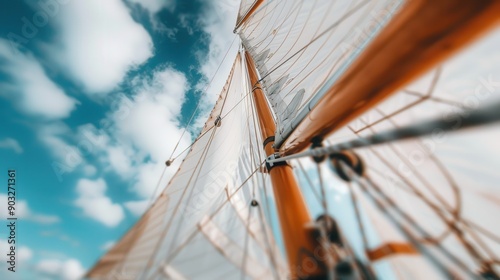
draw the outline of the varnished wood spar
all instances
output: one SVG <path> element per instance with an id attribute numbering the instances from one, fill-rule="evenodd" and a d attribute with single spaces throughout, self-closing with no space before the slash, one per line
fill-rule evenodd
<path id="1" fill-rule="evenodd" d="M 295 179 L 292 168 L 287 165 L 280 165 L 272 168 L 269 172 L 271 180 L 282 234 L 285 246 L 288 261 L 293 279 L 313 279 L 308 277 L 325 275 L 326 273 L 321 267 L 318 259 L 314 259 L 309 256 L 322 256 L 321 247 L 317 240 L 313 237 L 312 232 L 305 227 L 311 222 L 311 218 L 299 187 Z M 260 126 L 262 139 L 267 139 L 275 134 L 276 128 L 273 117 L 264 94 L 260 87 L 258 80 L 257 71 L 250 55 L 246 53 L 246 62 L 249 74 L 250 81 L 254 88 L 252 95 L 257 113 Z M 266 141 L 265 150 L 267 156 L 274 154 L 275 150 L 272 146 L 275 141 Z"/>
<path id="2" fill-rule="evenodd" d="M 309 114 L 297 127 L 280 147 L 280 151 L 287 155 L 295 153 L 305 149 L 310 146 L 312 138 L 318 136 L 324 137 L 336 131 L 364 113 L 398 90 L 436 65 L 498 23 L 500 19 L 500 0 L 409 0 L 346 72 L 327 92 Z"/>
<path id="3" fill-rule="evenodd" d="M 235 34 L 236 32 L 236 31 L 242 24 L 248 20 L 248 19 L 257 9 L 263 2 L 265 0 L 257 0 L 256 2 L 245 15 L 239 22 L 237 22 L 235 27 L 234 29 Z"/>

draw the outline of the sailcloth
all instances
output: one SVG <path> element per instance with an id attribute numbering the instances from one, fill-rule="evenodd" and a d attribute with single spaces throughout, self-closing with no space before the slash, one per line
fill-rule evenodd
<path id="1" fill-rule="evenodd" d="M 361 149 L 357 152 L 365 163 L 368 179 L 361 179 L 366 185 L 364 195 L 371 191 L 377 202 L 386 203 L 381 207 L 370 208 L 380 212 L 371 219 L 386 219 L 391 212 L 395 219 L 390 223 L 373 222 L 370 226 L 378 229 L 383 244 L 395 240 L 382 233 L 393 231 L 382 225 L 403 229 L 406 242 L 412 238 L 426 249 L 422 256 L 431 263 L 442 262 L 438 268 L 442 277 L 459 277 L 468 278 L 488 274 L 491 269 L 499 274 L 500 230 L 496 215 L 500 210 L 498 181 L 499 151 L 494 139 L 499 139 L 499 126 L 493 126 L 462 131 L 460 118 L 468 115 L 467 111 L 478 109 L 489 103 L 498 101 L 500 92 L 500 58 L 495 47 L 499 45 L 500 32 L 495 31 L 455 58 L 431 71 L 424 77 L 410 85 L 331 136 L 328 140 L 332 145 L 434 118 L 455 118 L 457 128 L 455 133 L 446 134 L 438 129 L 428 137 Z M 349 66 L 398 10 L 405 5 L 405 1 L 266 1 L 238 31 L 245 46 L 253 56 L 278 124 L 276 135 L 278 145 L 306 115 L 323 95 L 325 89 L 330 89 Z M 408 277 L 423 269 L 420 265 L 409 265 L 406 273 Z M 310 205 L 319 205 L 320 201 L 311 201 Z M 398 253 L 387 257 L 398 259 Z"/>
<path id="2" fill-rule="evenodd" d="M 430 119 L 447 118 L 456 121 L 456 127 L 449 134 L 437 127 L 430 135 L 360 148 L 353 151 L 363 163 L 364 173 L 357 172 L 346 164 L 336 165 L 327 161 L 318 165 L 310 162 L 303 167 L 304 159 L 292 162 L 303 191 L 313 218 L 326 213 L 335 218 L 346 241 L 344 254 L 353 253 L 350 257 L 382 279 L 472 279 L 500 274 L 500 224 L 499 151 L 500 124 L 464 130 L 463 121 L 471 111 L 481 109 L 483 105 L 500 101 L 500 30 L 495 30 L 449 61 L 434 68 L 418 80 L 408 85 L 326 138 L 322 144 L 333 145 L 356 139 L 363 139 L 391 129 L 401 128 Z M 275 210 L 269 176 L 266 171 L 258 118 L 252 97 L 252 87 L 243 50 L 238 53 L 227 81 L 208 119 L 173 178 L 135 226 L 94 266 L 87 276 L 94 279 L 286 279 L 290 270 L 283 258 Z M 276 141 L 278 147 L 336 83 L 376 36 L 405 5 L 405 0 L 364 0 L 342 1 L 320 0 L 258 1 L 242 0 L 237 17 L 236 32 L 241 39 L 242 48 L 250 54 L 257 68 L 261 85 L 277 122 Z M 349 180 L 341 180 L 341 171 L 348 174 Z"/>
<path id="3" fill-rule="evenodd" d="M 362 0 L 348 1 L 265 1 L 260 9 L 247 21 L 242 25 L 238 31 L 244 45 L 251 54 L 262 78 L 261 82 L 267 89 L 266 93 L 277 118 L 277 142 L 287 137 L 286 133 L 295 117 L 299 120 L 305 116 L 305 108 L 311 101 L 321 98 L 324 93 L 320 90 L 329 88 L 334 82 L 348 67 L 377 33 L 392 17 L 402 2 L 398 0 L 388 0 L 366 1 Z"/>
<path id="4" fill-rule="evenodd" d="M 482 272 L 488 264 L 496 273 L 500 273 L 500 224 L 496 221 L 500 212 L 500 194 L 498 170 L 500 166 L 500 151 L 494 143 L 500 136 L 500 125 L 493 125 L 461 131 L 461 123 L 470 111 L 500 100 L 500 58 L 494 46 L 500 44 L 500 29 L 493 32 L 453 59 L 435 69 L 352 123 L 343 131 L 332 137 L 336 142 L 343 137 L 364 137 L 371 134 L 434 118 L 447 118 L 453 120 L 457 130 L 447 134 L 437 129 L 428 137 L 358 150 L 359 155 L 365 160 L 370 181 L 395 203 L 395 207 L 385 204 L 390 212 L 397 208 L 409 217 L 397 215 L 400 223 L 438 258 L 442 260 L 451 275 L 467 279 Z M 443 256 L 445 250 L 454 258 Z M 413 225 L 418 225 L 422 230 L 418 230 Z M 375 192 L 374 186 L 370 189 Z"/>
<path id="5" fill-rule="evenodd" d="M 285 277 L 286 270 L 281 253 L 275 244 L 272 232 L 268 226 L 270 216 L 264 199 L 265 187 L 269 185 L 268 180 L 261 172 L 263 159 L 260 135 L 255 133 L 257 128 L 249 97 L 250 90 L 242 58 L 239 54 L 235 61 L 228 80 L 203 129 L 173 178 L 152 206 L 139 221 L 96 265 L 88 274 L 89 278 L 104 279 L 126 278 L 131 279 L 214 279 L 235 278 L 240 276 L 263 279 L 281 275 Z M 250 206 L 252 200 L 258 202 L 257 206 Z"/>
<path id="6" fill-rule="evenodd" d="M 403 243 L 411 245 L 418 253 L 390 253 L 371 263 L 376 266 L 381 263 L 390 263 L 392 274 L 396 279 L 423 279 L 422 270 L 426 276 L 434 273 L 439 278 L 472 279 L 486 272 L 488 264 L 495 273 L 500 273 L 500 225 L 497 221 L 500 210 L 500 194 L 498 169 L 500 165 L 500 151 L 496 143 L 500 136 L 500 125 L 496 124 L 463 130 L 462 125 L 469 112 L 500 100 L 500 57 L 495 47 L 500 43 L 500 28 L 493 31 L 452 59 L 432 70 L 428 74 L 396 93 L 390 98 L 327 138 L 325 143 L 338 144 L 435 118 L 450 119 L 456 128 L 447 134 L 437 127 L 430 136 L 368 147 L 354 150 L 365 164 L 365 175 L 356 182 L 346 182 L 338 178 L 328 177 L 327 195 L 331 214 L 337 218 L 353 244 L 358 244 L 362 249 L 360 254 L 366 258 L 366 253 L 391 243 Z M 352 214 L 354 205 L 344 202 L 351 199 L 342 193 L 356 193 L 360 211 L 368 216 L 359 220 Z M 349 234 L 353 231 L 361 232 L 358 222 L 363 224 L 368 239 L 377 239 L 365 248 L 360 234 Z M 320 205 L 320 200 L 309 194 L 308 205 Z M 308 168 L 312 181 L 317 180 L 313 167 Z M 308 184 L 304 184 L 304 193 L 313 193 Z M 326 163 L 325 172 L 333 172 Z M 341 218 L 347 215 L 350 219 Z"/>

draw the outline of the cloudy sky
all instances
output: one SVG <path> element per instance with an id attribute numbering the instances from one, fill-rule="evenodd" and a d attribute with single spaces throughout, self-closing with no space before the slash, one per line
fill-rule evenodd
<path id="1" fill-rule="evenodd" d="M 189 126 L 186 135 L 181 136 L 199 100 L 203 100 L 193 123 L 200 123 L 224 83 L 238 45 L 232 33 L 239 1 L 231 0 L 214 1 L 140 0 L 14 0 L 0 3 L 0 171 L 2 180 L 7 181 L 7 169 L 17 170 L 18 260 L 18 279 L 74 279 L 83 274 L 138 218 L 149 202 L 164 168 L 164 164 L 181 138 L 178 151 L 187 146 L 197 131 L 196 125 Z M 5 257 L 7 232 L 5 227 L 0 228 L 0 253 Z M 229 54 L 219 70 L 217 78 L 206 88 L 229 47 Z M 6 206 L 7 188 L 0 189 L 0 208 Z M 0 275 L 4 280 L 6 271 L 2 260 Z M 162 184 L 170 178 L 170 168 L 165 174 Z M 5 221 L 6 213 L 2 209 L 1 218 Z"/>

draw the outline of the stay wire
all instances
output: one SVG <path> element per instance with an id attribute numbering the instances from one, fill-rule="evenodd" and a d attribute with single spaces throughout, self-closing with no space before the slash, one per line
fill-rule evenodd
<path id="1" fill-rule="evenodd" d="M 441 118 L 424 121 L 403 127 L 393 129 L 365 137 L 352 140 L 324 147 L 315 148 L 302 152 L 278 158 L 272 160 L 268 160 L 268 163 L 272 163 L 283 162 L 292 159 L 314 156 L 317 157 L 327 155 L 338 152 L 348 150 L 373 146 L 413 138 L 426 136 L 437 132 L 451 132 L 468 128 L 491 124 L 496 122 L 500 122 L 500 101 L 483 107 L 478 109 L 454 114 L 445 118 Z"/>
<path id="2" fill-rule="evenodd" d="M 341 166 L 367 195 L 372 200 L 379 210 L 386 214 L 386 216 L 393 225 L 423 254 L 433 261 L 430 262 L 439 270 L 446 275 L 452 277 L 451 273 L 443 263 L 423 245 L 418 240 L 416 236 L 407 228 L 401 223 L 397 219 L 387 208 L 382 201 L 383 199 L 390 206 L 416 231 L 425 236 L 429 235 L 426 230 L 419 226 L 410 216 L 400 209 L 394 201 L 389 197 L 368 177 L 361 177 L 345 163 L 340 162 Z M 436 248 L 438 249 L 452 262 L 463 269 L 463 271 L 473 278 L 475 277 L 473 272 L 466 268 L 466 266 L 445 248 L 436 243 Z M 363 183 L 363 179 L 370 185 L 375 192 L 382 197 L 378 198 L 369 190 L 368 186 Z"/>
<path id="3" fill-rule="evenodd" d="M 173 159 L 172 158 L 185 133 L 193 120 L 195 115 L 199 108 L 202 100 L 202 97 L 207 94 L 208 89 L 211 85 L 217 74 L 220 68 L 225 60 L 235 41 L 238 36 L 234 34 L 234 37 L 222 60 L 219 64 L 217 68 L 210 81 L 205 88 L 202 95 L 199 99 L 195 108 L 195 109 L 191 115 L 187 125 L 184 128 L 182 133 L 173 150 L 169 158 L 169 159 Z"/>

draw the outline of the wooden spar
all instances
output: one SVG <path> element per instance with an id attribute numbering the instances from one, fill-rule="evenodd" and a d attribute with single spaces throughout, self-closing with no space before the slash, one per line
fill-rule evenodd
<path id="1" fill-rule="evenodd" d="M 237 23 L 234 29 L 235 34 L 236 32 L 236 31 L 242 24 L 248 20 L 248 19 L 257 9 L 263 2 L 265 0 L 256 0 L 256 1 L 254 4 L 241 20 L 238 22 Z"/>
<path id="2" fill-rule="evenodd" d="M 347 124 L 394 93 L 399 89 L 441 62 L 499 22 L 500 18 L 500 0 L 438 0 L 414 0 L 408 1 L 346 72 L 328 91 L 319 101 L 311 111 L 291 133 L 279 148 L 282 154 L 288 155 L 296 153 L 309 147 L 314 137 L 325 137 Z"/>
<path id="3" fill-rule="evenodd" d="M 299 279 L 308 277 L 326 275 L 317 261 L 309 256 L 317 254 L 321 247 L 317 240 L 313 236 L 311 230 L 306 229 L 306 225 L 310 224 L 312 221 L 301 192 L 293 174 L 292 168 L 288 165 L 279 165 L 271 168 L 269 172 L 271 179 L 282 233 L 286 250 L 288 261 L 293 279 Z M 253 86 L 253 98 L 259 121 L 262 137 L 265 141 L 264 149 L 268 157 L 276 152 L 273 147 L 274 140 L 269 141 L 268 139 L 273 139 L 276 129 L 274 121 L 264 93 L 260 87 L 258 75 L 253 60 L 247 51 L 245 54 L 250 81 Z"/>

